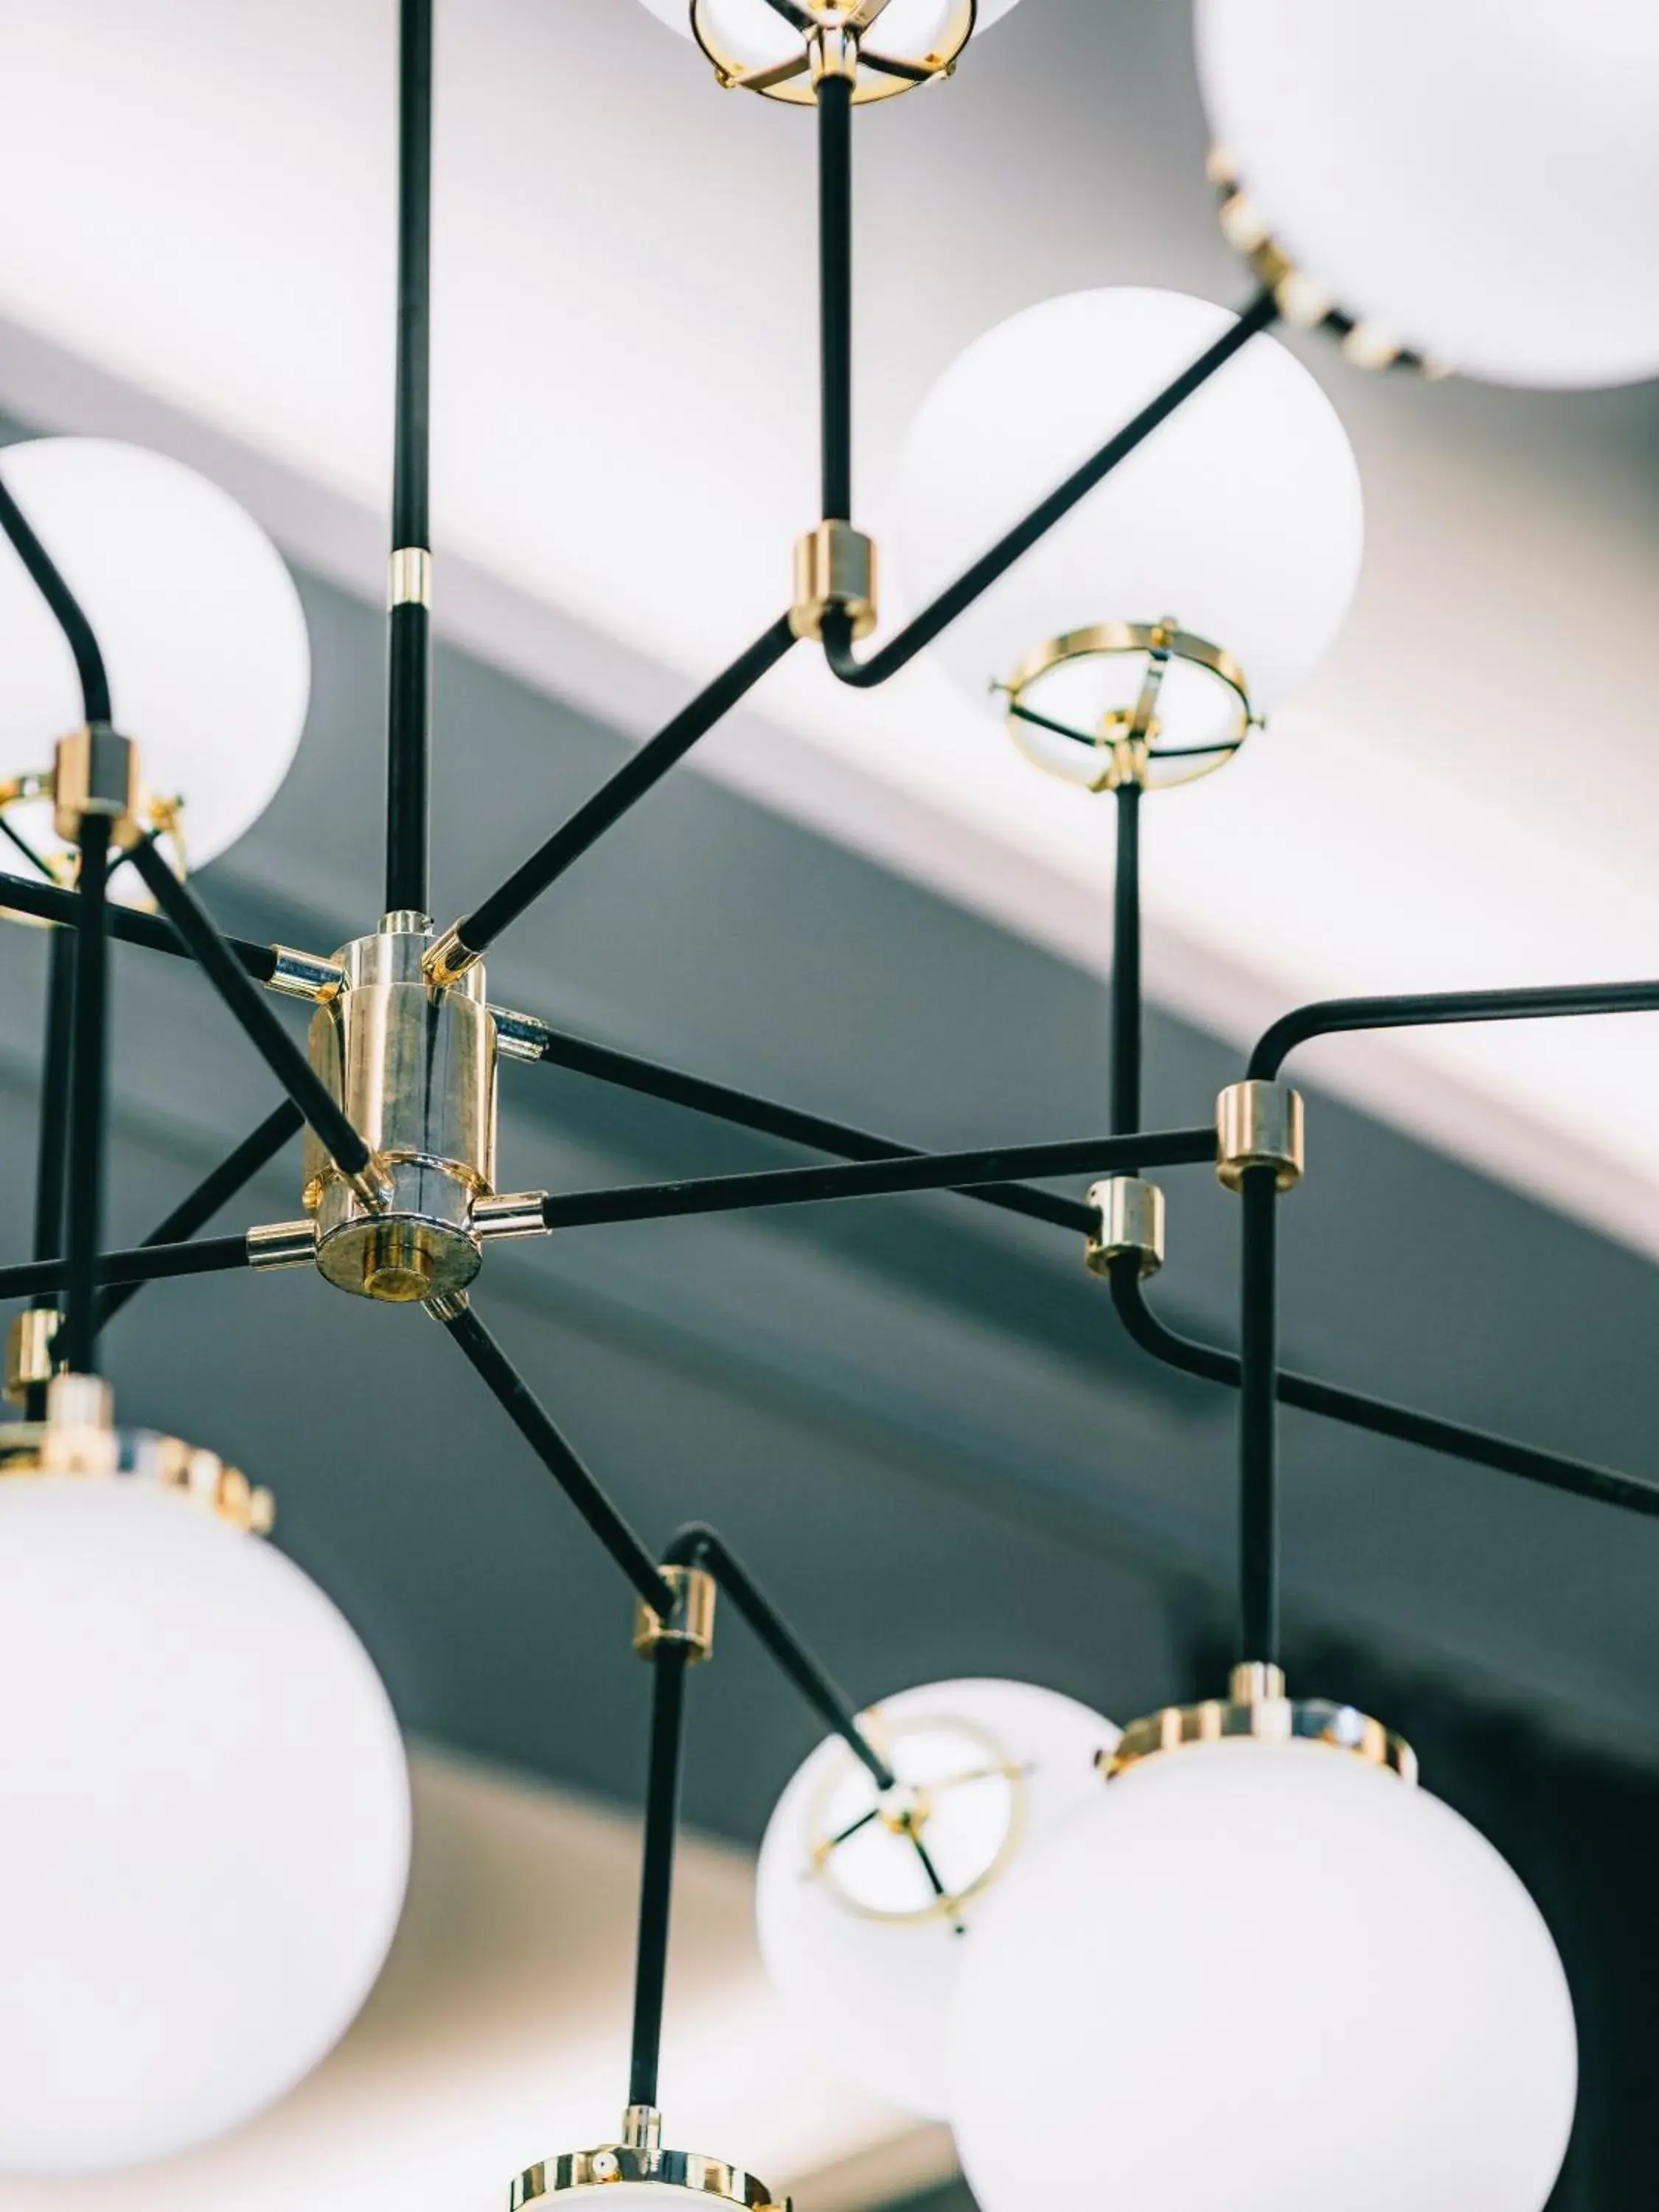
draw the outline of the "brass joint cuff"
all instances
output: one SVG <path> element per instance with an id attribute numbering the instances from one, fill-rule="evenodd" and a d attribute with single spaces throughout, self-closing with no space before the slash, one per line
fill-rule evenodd
<path id="1" fill-rule="evenodd" d="M 460 924 L 451 925 L 433 943 L 423 957 L 422 967 L 428 983 L 440 988 L 459 981 L 479 963 L 483 956 L 466 946 L 460 934 Z"/>
<path id="2" fill-rule="evenodd" d="M 114 839 L 133 841 L 142 833 L 139 821 L 145 808 L 136 745 L 105 722 L 83 726 L 58 740 L 55 751 L 52 787 L 55 832 L 67 842 L 78 842 L 84 820 L 100 817 L 110 821 Z"/>
<path id="3" fill-rule="evenodd" d="M 431 605 L 432 555 L 427 548 L 406 547 L 396 550 L 390 555 L 387 605 L 389 611 L 403 605 L 416 605 L 428 609 Z"/>
<path id="4" fill-rule="evenodd" d="M 1113 1260 L 1130 1255 L 1136 1255 L 1143 1280 L 1157 1273 L 1164 1264 L 1165 1255 L 1165 1201 L 1159 1186 L 1136 1176 L 1118 1176 L 1096 1182 L 1088 1191 L 1086 1203 L 1100 1215 L 1100 1228 L 1087 1242 L 1085 1265 L 1096 1275 L 1109 1276 Z"/>
<path id="5" fill-rule="evenodd" d="M 860 36 L 850 24 L 837 25 L 821 25 L 814 28 L 810 37 L 811 78 L 814 89 L 827 78 L 842 78 L 856 86 L 860 70 Z"/>
<path id="6" fill-rule="evenodd" d="M 848 616 L 854 640 L 867 636 L 877 626 L 878 559 L 874 542 L 843 520 L 826 520 L 798 540 L 794 551 L 793 601 L 789 616 L 791 629 L 799 639 L 822 640 L 823 617 L 833 611 Z"/>
<path id="7" fill-rule="evenodd" d="M 316 1255 L 317 1233 L 315 1221 L 308 1217 L 305 1219 L 252 1226 L 246 1231 L 245 1239 L 249 1267 L 256 1270 L 267 1271 L 312 1264 Z"/>
<path id="8" fill-rule="evenodd" d="M 338 963 L 279 944 L 272 946 L 276 967 L 264 988 L 313 1005 L 331 1002 L 343 987 L 344 971 Z"/>
<path id="9" fill-rule="evenodd" d="M 50 1382 L 56 1370 L 52 1346 L 62 1317 L 56 1308 L 29 1309 L 14 1317 L 8 1336 L 3 1385 L 3 1395 L 15 1404 L 26 1406 L 30 1388 Z"/>
<path id="10" fill-rule="evenodd" d="M 422 1310 L 428 1316 L 440 1322 L 446 1323 L 457 1319 L 469 1310 L 470 1299 L 465 1290 L 439 1293 L 422 1302 Z"/>
<path id="11" fill-rule="evenodd" d="M 474 1201 L 471 1212 L 471 1227 L 480 1238 L 489 1241 L 537 1237 L 550 1234 L 544 1217 L 545 1191 L 482 1196 Z"/>
<path id="12" fill-rule="evenodd" d="M 1220 1092 L 1217 1109 L 1218 1150 L 1217 1173 L 1224 1186 L 1235 1192 L 1242 1190 L 1244 1174 L 1253 1169 L 1273 1167 L 1281 1193 L 1293 1188 L 1303 1178 L 1305 1164 L 1304 1103 L 1300 1094 L 1286 1084 L 1251 1079 L 1233 1085 Z"/>
<path id="13" fill-rule="evenodd" d="M 664 1646 L 683 1647 L 691 1664 L 708 1658 L 712 1652 L 717 1591 L 714 1577 L 704 1569 L 670 1565 L 659 1569 L 663 1580 L 674 1591 L 675 1603 L 667 1616 L 660 1616 L 641 1599 L 635 1601 L 634 1648 L 640 1656 L 652 1659 Z"/>
<path id="14" fill-rule="evenodd" d="M 548 1024 L 538 1018 L 506 1008 L 492 1006 L 489 1010 L 495 1029 L 497 1049 L 501 1058 L 529 1062 L 539 1062 L 544 1057 L 550 1033 Z"/>
<path id="15" fill-rule="evenodd" d="M 1100 1753 L 1097 1764 L 1108 1783 L 1146 1759 L 1192 1747 L 1243 1738 L 1274 1745 L 1299 1741 L 1324 1745 L 1389 1771 L 1410 1786 L 1419 1780 L 1419 1762 L 1411 1747 L 1377 1721 L 1350 1706 L 1325 1700 L 1296 1701 L 1287 1697 L 1282 1669 L 1267 1662 L 1247 1662 L 1232 1669 L 1227 1699 L 1166 1709 L 1130 1724 L 1113 1752 Z"/>

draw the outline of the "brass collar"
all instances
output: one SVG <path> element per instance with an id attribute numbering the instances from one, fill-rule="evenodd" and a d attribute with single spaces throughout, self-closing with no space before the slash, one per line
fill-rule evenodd
<path id="1" fill-rule="evenodd" d="M 1285 1696 L 1284 1674 L 1278 1668 L 1250 1663 L 1233 1669 L 1229 1698 L 1163 1710 L 1130 1724 L 1114 1753 L 1100 1755 L 1100 1769 L 1109 1782 L 1146 1759 L 1189 1747 L 1240 1738 L 1269 1743 L 1303 1741 L 1323 1744 L 1395 1773 L 1410 1786 L 1419 1779 L 1418 1759 L 1408 1743 L 1353 1707 L 1323 1700 L 1296 1701 Z"/>

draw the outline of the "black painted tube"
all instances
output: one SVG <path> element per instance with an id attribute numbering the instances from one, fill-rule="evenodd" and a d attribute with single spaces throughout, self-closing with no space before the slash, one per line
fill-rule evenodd
<path id="1" fill-rule="evenodd" d="M 399 52 L 398 236 L 392 526 L 392 550 L 429 551 L 430 228 L 432 179 L 433 0 L 401 0 Z M 424 602 L 410 600 L 392 606 L 388 623 L 387 784 L 386 909 L 426 912 L 428 897 L 430 694 L 429 612 Z"/>
<path id="2" fill-rule="evenodd" d="M 1291 1050 L 1322 1036 L 1397 1028 L 1659 1012 L 1659 981 L 1634 981 L 1414 995 L 1360 997 L 1314 1002 L 1280 1017 L 1260 1038 L 1251 1054 L 1247 1073 L 1253 1079 L 1274 1080 Z"/>
<path id="3" fill-rule="evenodd" d="M 1279 1197 L 1274 1168 L 1247 1169 L 1243 1176 L 1240 1397 L 1238 1408 L 1240 1658 L 1276 1664 L 1279 1658 L 1279 1514 L 1277 1455 L 1277 1212 Z"/>
<path id="4" fill-rule="evenodd" d="M 108 723 L 112 717 L 111 694 L 106 669 L 97 639 L 84 612 L 4 483 L 0 478 L 0 524 L 60 627 L 74 659 L 82 694 L 83 716 L 88 724 Z"/>
<path id="5" fill-rule="evenodd" d="M 671 1643 L 659 1645 L 651 1658 L 653 1675 L 650 1745 L 642 1856 L 629 2098 L 629 2105 L 656 2107 L 683 1767 L 687 1646 Z"/>
<path id="6" fill-rule="evenodd" d="M 858 688 L 871 688 L 886 683 L 935 639 L 1253 337 L 1273 324 L 1278 310 L 1272 290 L 1263 290 L 1221 337 L 1066 481 L 863 665 L 854 659 L 849 623 L 844 616 L 828 616 L 823 624 L 826 659 L 839 680 Z"/>
<path id="7" fill-rule="evenodd" d="M 80 895 L 46 882 L 35 882 L 0 872 L 0 908 L 9 908 L 75 929 L 80 926 L 82 909 Z M 193 957 L 189 945 L 167 921 L 118 904 L 110 904 L 106 916 L 107 934 L 113 939 L 179 958 Z M 245 972 L 260 982 L 269 981 L 276 970 L 275 947 L 234 938 L 222 939 Z"/>
<path id="8" fill-rule="evenodd" d="M 634 1530 L 543 1409 L 537 1399 L 470 1306 L 443 1320 L 445 1327 L 594 1534 L 649 1607 L 665 1617 L 673 1610 L 674 1593 L 662 1578 L 656 1562 Z"/>
<path id="9" fill-rule="evenodd" d="M 853 288 L 852 80 L 830 75 L 817 88 L 818 163 L 822 450 L 822 511 L 824 520 L 851 520 L 852 506 L 853 434 Z"/>
<path id="10" fill-rule="evenodd" d="M 232 1271 L 250 1266 L 245 1235 L 164 1245 L 148 1245 L 102 1253 L 97 1258 L 96 1274 L 99 1285 L 135 1283 L 209 1273 Z M 62 1292 L 67 1282 L 68 1260 L 56 1259 L 0 1268 L 0 1300 Z"/>
<path id="11" fill-rule="evenodd" d="M 830 1167 L 811 1167 L 589 1192 L 550 1194 L 543 1206 L 544 1223 L 549 1230 L 945 1189 L 965 1190 L 976 1183 L 1000 1184 L 1017 1178 L 1107 1172 L 1214 1161 L 1214 1130 L 1205 1127 L 936 1155 L 924 1155 Z"/>
<path id="12" fill-rule="evenodd" d="M 81 822 L 79 842 L 83 927 L 76 933 L 69 1111 L 69 1152 L 64 1237 L 64 1300 L 60 1339 L 62 1364 L 75 1374 L 94 1373 L 99 1328 L 98 1270 L 102 1224 L 108 1081 L 108 939 L 105 927 L 111 823 L 106 816 L 88 815 Z"/>
<path id="13" fill-rule="evenodd" d="M 1111 1125 L 1115 1133 L 1126 1134 L 1139 1128 L 1142 1108 L 1143 993 L 1139 866 L 1141 790 L 1138 781 L 1127 781 L 1115 793 L 1115 858 L 1111 996 L 1110 1079 Z"/>

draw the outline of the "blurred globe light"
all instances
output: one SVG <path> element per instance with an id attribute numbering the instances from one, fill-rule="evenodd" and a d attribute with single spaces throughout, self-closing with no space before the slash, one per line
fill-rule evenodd
<path id="1" fill-rule="evenodd" d="M 760 1853 L 757 1889 L 757 1933 L 769 1975 L 795 2023 L 830 2065 L 884 2100 L 933 2118 L 947 2115 L 948 2009 L 963 1954 L 974 1941 L 980 1912 L 1013 1865 L 1099 1789 L 1094 1754 L 1115 1748 L 1119 1730 L 1085 1706 L 1042 1688 L 994 1680 L 925 1685 L 888 1699 L 864 1717 L 901 1784 L 885 1799 L 839 1739 L 822 1744 L 790 1780 L 769 1825 Z M 919 1839 L 948 1895 L 942 1905 L 915 1845 Z"/>
<path id="2" fill-rule="evenodd" d="M 129 445 L 94 438 L 52 438 L 0 448 L 0 474 L 87 614 L 107 665 L 114 726 L 137 743 L 143 779 L 153 799 L 182 800 L 181 841 L 188 866 L 200 867 L 240 839 L 270 802 L 294 759 L 305 720 L 311 678 L 307 629 L 296 590 L 281 556 L 252 518 L 213 483 L 170 458 Z M 10 547 L 0 544 L 0 779 L 50 769 L 54 741 L 85 720 L 73 661 L 58 628 Z M 48 858 L 62 852 L 46 801 L 7 811 L 34 849 Z M 117 896 L 141 896 L 131 869 L 112 878 Z M 8 848 L 5 866 L 22 865 Z"/>
<path id="3" fill-rule="evenodd" d="M 1259 716 L 1306 677 L 1336 636 L 1356 587 L 1363 546 L 1363 503 L 1357 465 L 1339 418 L 1312 376 L 1276 341 L 1256 336 L 939 638 L 933 653 L 973 700 L 1001 713 L 993 686 L 1006 686 L 1037 647 L 1100 624 L 1155 625 L 1167 617 L 1238 665 Z M 960 574 L 1237 320 L 1225 309 L 1178 293 L 1125 287 L 1066 295 L 1028 309 L 981 337 L 945 371 L 921 405 L 902 456 L 896 553 L 907 601 L 919 605 Z M 1085 730 L 1135 702 L 1147 671 L 1146 654 L 1066 660 L 1026 696 L 1048 715 Z M 1179 661 L 1170 667 L 1158 705 L 1163 744 L 1193 746 L 1224 736 L 1237 701 L 1197 666 Z"/>
<path id="4" fill-rule="evenodd" d="M 1038 2194 L 1089 2212 L 1540 2212 L 1555 2181 L 1573 2118 L 1577 2060 L 1572 2007 L 1559 1958 L 1538 1910 L 1504 1861 L 1459 1814 L 1392 1773 L 1323 1742 L 1224 1741 L 1158 1753 L 1119 1774 L 992 1899 L 964 1963 L 954 2019 L 952 2099 L 957 2141 L 968 2182 L 982 2212 L 1028 2212 Z"/>
<path id="5" fill-rule="evenodd" d="M 289 2091 L 324 2057 L 353 2019 L 379 1973 L 401 1910 L 410 1852 L 409 1785 L 398 1730 L 384 1689 L 358 1640 L 326 1596 L 276 1549 L 192 1501 L 139 1479 L 4 1475 L 0 1487 L 0 2174 L 53 2176 L 102 2172 L 180 2151 L 238 2127 Z"/>
<path id="6" fill-rule="evenodd" d="M 1390 5 L 1334 5 L 1326 0 L 1198 0 L 1196 33 L 1204 96 L 1218 155 L 1264 228 L 1317 294 L 1415 352 L 1482 379 L 1528 386 L 1615 386 L 1659 374 L 1659 285 L 1654 282 L 1654 218 L 1659 198 L 1659 10 L 1650 0 L 1581 0 L 1572 8 L 1479 0 L 1390 0 Z"/>

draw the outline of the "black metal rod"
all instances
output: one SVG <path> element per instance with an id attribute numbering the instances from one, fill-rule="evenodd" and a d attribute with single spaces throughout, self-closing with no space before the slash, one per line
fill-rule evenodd
<path id="1" fill-rule="evenodd" d="M 822 512 L 824 520 L 849 521 L 852 511 L 853 430 L 853 287 L 852 78 L 834 75 L 824 76 L 817 88 L 818 162 L 822 448 Z"/>
<path id="2" fill-rule="evenodd" d="M 1292 1049 L 1322 1036 L 1395 1028 L 1659 1012 L 1659 980 L 1413 995 L 1361 997 L 1315 1002 L 1281 1016 L 1261 1037 L 1249 1059 L 1248 1074 L 1254 1079 L 1273 1080 Z"/>
<path id="3" fill-rule="evenodd" d="M 548 1064 L 787 1141 L 857 1161 L 920 1158 L 919 1150 L 830 1119 L 775 1103 L 562 1032 L 549 1031 L 542 1058 Z M 1084 1235 L 1091 1234 L 1097 1223 L 1094 1212 L 1084 1204 L 1042 1191 L 1016 1186 L 975 1185 L 962 1194 L 983 1203 Z"/>
<path id="4" fill-rule="evenodd" d="M 672 1905 L 674 1864 L 679 1816 L 684 1730 L 685 1676 L 690 1653 L 684 1644 L 659 1644 L 652 1659 L 653 1674 L 649 1759 L 642 1856 L 629 2100 L 630 2105 L 656 2107 Z"/>
<path id="5" fill-rule="evenodd" d="M 758 1640 L 809 1705 L 863 1764 L 879 1790 L 891 1789 L 896 1779 L 891 1769 L 866 1737 L 854 1705 L 782 1616 L 717 1529 L 707 1523 L 692 1522 L 678 1530 L 665 1550 L 666 1564 L 702 1567 L 710 1573 L 744 1617 Z"/>
<path id="6" fill-rule="evenodd" d="M 1247 1169 L 1242 1181 L 1243 1208 L 1239 1429 L 1239 1563 L 1241 1658 L 1277 1664 L 1279 1657 L 1279 1522 L 1277 1463 L 1277 1180 L 1273 1167 Z"/>
<path id="7" fill-rule="evenodd" d="M 38 1139 L 33 1257 L 47 1260 L 62 1254 L 68 1153 L 68 1122 L 73 1044 L 73 1009 L 77 938 L 75 933 L 56 927 L 51 933 Z"/>
<path id="8" fill-rule="evenodd" d="M 1449 1421 L 1280 1368 L 1277 1383 L 1278 1401 L 1369 1431 L 1516 1477 L 1548 1488 L 1650 1517 L 1659 1517 L 1659 1484 Z M 1233 1354 L 1171 1330 L 1147 1306 L 1136 1258 L 1127 1255 L 1111 1263 L 1111 1285 L 1115 1308 L 1131 1340 L 1164 1364 L 1212 1382 L 1237 1389 L 1241 1381 L 1240 1360 Z"/>
<path id="9" fill-rule="evenodd" d="M 87 724 L 108 723 L 112 718 L 111 695 L 105 664 L 90 623 L 5 483 L 0 478 L 0 524 L 60 627 L 74 659 L 82 695 L 83 714 Z"/>
<path id="10" fill-rule="evenodd" d="M 644 746 L 495 891 L 456 927 L 463 948 L 477 956 L 486 952 L 497 937 L 637 802 L 783 658 L 796 640 L 785 615 Z"/>
<path id="11" fill-rule="evenodd" d="M 0 905 L 72 928 L 79 927 L 82 909 L 79 894 L 46 882 L 35 882 L 0 872 Z M 107 934 L 113 939 L 177 957 L 191 958 L 191 948 L 164 919 L 118 904 L 110 904 L 106 916 Z M 234 937 L 224 941 L 245 971 L 258 981 L 268 982 L 276 971 L 276 948 Z"/>
<path id="12" fill-rule="evenodd" d="M 862 665 L 854 658 L 849 623 L 844 616 L 829 616 L 823 625 L 826 659 L 836 677 L 857 688 L 871 688 L 887 682 L 945 630 L 1252 338 L 1272 325 L 1279 312 L 1272 290 L 1263 290 L 1224 334 L 1097 452 Z"/>
<path id="13" fill-rule="evenodd" d="M 167 1245 L 148 1245 L 102 1253 L 96 1257 L 95 1278 L 100 1285 L 136 1283 L 194 1274 L 234 1270 L 250 1266 L 246 1236 L 237 1235 Z M 69 1261 L 62 1258 L 0 1267 L 0 1300 L 62 1292 L 68 1280 Z"/>
<path id="14" fill-rule="evenodd" d="M 76 1374 L 94 1373 L 99 1324 L 97 1290 L 103 1206 L 108 1059 L 108 940 L 104 926 L 112 826 L 107 816 L 87 815 L 79 829 L 81 896 L 84 921 L 76 940 L 69 1127 L 69 1161 L 64 1237 L 64 1303 L 60 1339 L 63 1364 Z"/>
<path id="15" fill-rule="evenodd" d="M 429 553 L 430 240 L 432 177 L 433 0 L 402 0 L 400 15 L 398 279 L 392 526 L 392 551 Z M 423 595 L 394 603 L 389 616 L 386 909 L 426 912 L 428 897 L 430 685 L 429 611 Z"/>
<path id="16" fill-rule="evenodd" d="M 184 940 L 229 1010 L 340 1169 L 347 1176 L 361 1175 L 371 1166 L 371 1151 L 244 969 L 233 946 L 222 935 L 192 890 L 175 877 L 152 842 L 142 841 L 132 853 L 133 862 L 151 894 Z"/>
<path id="17" fill-rule="evenodd" d="M 998 1183 L 1024 1176 L 1099 1174 L 1142 1166 L 1191 1164 L 1213 1160 L 1216 1144 L 1212 1127 L 899 1158 L 846 1165 L 769 1171 L 582 1193 L 550 1194 L 543 1204 L 544 1222 L 549 1230 L 945 1189 L 964 1190 L 977 1183 Z"/>
<path id="18" fill-rule="evenodd" d="M 229 1200 L 238 1193 L 301 1131 L 304 1119 L 296 1105 L 286 1100 L 270 1115 L 171 1212 L 144 1240 L 146 1247 L 182 1243 L 197 1234 Z M 103 1293 L 100 1322 L 105 1327 L 143 1287 L 140 1281 L 130 1281 Z"/>
<path id="19" fill-rule="evenodd" d="M 673 1610 L 674 1595 L 644 1544 L 545 1413 L 530 1389 L 469 1306 L 455 1315 L 442 1316 L 445 1327 L 587 1525 L 647 1605 L 665 1617 Z"/>
<path id="20" fill-rule="evenodd" d="M 1142 1108 L 1143 1004 L 1140 878 L 1139 873 L 1141 787 L 1132 778 L 1119 785 L 1115 793 L 1115 859 L 1110 1023 L 1110 1111 L 1113 1133 L 1125 1135 L 1139 1128 Z"/>

